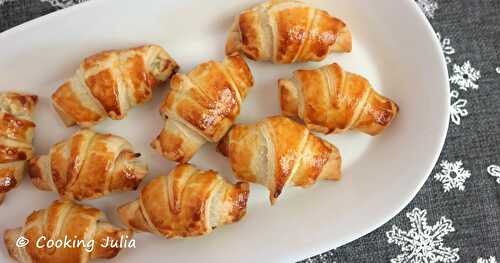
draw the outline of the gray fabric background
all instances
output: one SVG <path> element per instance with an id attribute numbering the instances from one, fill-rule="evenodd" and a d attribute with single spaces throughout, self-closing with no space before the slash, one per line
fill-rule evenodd
<path id="1" fill-rule="evenodd" d="M 418 0 L 422 3 L 436 2 L 439 7 L 429 19 L 435 30 L 451 40 L 451 45 L 456 50 L 454 54 L 449 55 L 453 62 L 448 65 L 451 76 L 453 64 L 461 65 L 469 60 L 473 67 L 481 72 L 481 78 L 475 82 L 480 86 L 477 90 L 460 91 L 460 98 L 467 100 L 468 115 L 461 118 L 461 124 L 457 125 L 451 122 L 446 142 L 439 161 L 463 161 L 463 167 L 471 172 L 471 177 L 465 181 L 465 190 L 452 189 L 448 192 L 443 192 L 443 184 L 434 179 L 434 175 L 442 170 L 438 163 L 424 186 L 416 197 L 401 213 L 379 229 L 351 243 L 339 248 L 306 260 L 305 262 L 389 262 L 403 252 L 398 245 L 389 243 L 386 234 L 394 225 L 404 230 L 409 230 L 411 226 L 406 214 L 416 208 L 427 211 L 428 226 L 432 226 L 443 216 L 452 220 L 455 231 L 444 236 L 443 241 L 445 247 L 459 248 L 460 262 L 479 262 L 479 258 L 496 257 L 500 262 L 500 186 L 487 171 L 489 165 L 500 165 L 500 75 L 495 69 L 500 66 L 500 0 Z M 0 0 L 0 32 L 27 21 L 59 9 L 49 3 L 38 0 Z M 447 262 L 425 258 L 413 262 Z M 458 90 L 456 86 L 451 87 Z"/>

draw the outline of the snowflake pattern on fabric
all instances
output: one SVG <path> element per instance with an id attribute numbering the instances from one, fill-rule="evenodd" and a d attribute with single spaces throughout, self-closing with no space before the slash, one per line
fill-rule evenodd
<path id="1" fill-rule="evenodd" d="M 47 2 L 51 4 L 53 6 L 59 8 L 66 8 L 73 5 L 88 1 L 89 0 L 40 0 L 43 2 Z"/>
<path id="2" fill-rule="evenodd" d="M 492 256 L 488 259 L 487 257 L 486 259 L 480 258 L 477 260 L 477 263 L 497 263 L 496 259 L 497 258 Z"/>
<path id="3" fill-rule="evenodd" d="M 465 191 L 465 185 L 464 185 L 466 181 L 471 175 L 470 171 L 463 168 L 463 161 L 449 162 L 445 160 L 440 163 L 440 165 L 442 168 L 441 172 L 437 173 L 434 177 L 439 182 L 443 183 L 444 192 L 448 192 L 452 189 L 457 188 L 461 191 Z"/>
<path id="4" fill-rule="evenodd" d="M 402 230 L 394 225 L 390 231 L 386 232 L 386 235 L 390 244 L 394 243 L 401 247 L 402 253 L 395 258 L 391 259 L 391 263 L 414 263 L 421 262 L 434 263 L 441 262 L 448 263 L 457 262 L 460 258 L 459 253 L 459 248 L 454 248 L 444 247 L 443 239 L 448 233 L 456 231 L 452 225 L 452 221 L 443 216 L 435 225 L 429 226 L 427 222 L 427 210 L 423 209 L 415 208 L 406 214 L 411 224 L 411 229 L 407 231 Z"/>
<path id="5" fill-rule="evenodd" d="M 441 34 L 439 33 L 440 32 L 436 33 L 438 39 L 441 45 L 442 51 L 445 57 L 445 60 L 447 64 L 450 64 L 452 61 L 450 55 L 455 54 L 455 50 L 451 45 L 451 40 L 448 38 L 442 38 Z"/>
<path id="6" fill-rule="evenodd" d="M 427 17 L 430 19 L 434 18 L 434 14 L 437 9 L 439 8 L 438 3 L 434 0 L 416 0 L 416 2 L 417 4 Z"/>
<path id="7" fill-rule="evenodd" d="M 480 71 L 472 67 L 470 61 L 466 61 L 462 66 L 455 64 L 453 66 L 453 74 L 450 78 L 450 82 L 457 85 L 459 89 L 467 91 L 469 88 L 474 89 L 478 89 L 479 87 L 477 83 L 481 76 Z"/>
<path id="8" fill-rule="evenodd" d="M 452 102 L 450 106 L 450 111 L 451 119 L 454 124 L 459 125 L 461 124 L 461 118 L 467 116 L 469 112 L 465 108 L 467 104 L 467 100 L 459 98 L 459 92 L 455 90 L 451 91 Z M 455 99 L 454 103 L 453 99 Z"/>
<path id="9" fill-rule="evenodd" d="M 496 165 L 490 165 L 487 169 L 487 171 L 490 175 L 494 177 L 498 177 L 496 181 L 499 185 L 500 183 L 500 166 Z"/>
<path id="10" fill-rule="evenodd" d="M 500 74 L 500 67 L 497 67 L 496 70 L 497 73 Z"/>

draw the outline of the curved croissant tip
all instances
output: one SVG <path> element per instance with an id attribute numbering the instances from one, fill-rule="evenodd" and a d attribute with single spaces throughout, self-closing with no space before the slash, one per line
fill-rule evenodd
<path id="1" fill-rule="evenodd" d="M 31 99 L 34 104 L 37 104 L 39 100 L 39 97 L 36 95 L 28 95 L 30 99 Z"/>
<path id="2" fill-rule="evenodd" d="M 148 224 L 141 211 L 139 199 L 131 202 L 123 204 L 124 205 L 119 206 L 116 210 L 119 216 L 121 222 L 127 226 L 130 229 L 135 232 L 145 231 L 146 232 L 151 230 Z"/>
<path id="3" fill-rule="evenodd" d="M 346 27 L 343 27 L 338 33 L 336 41 L 332 48 L 334 52 L 351 52 L 352 50 L 352 34 L 350 30 Z"/>
<path id="4" fill-rule="evenodd" d="M 234 191 L 231 195 L 232 201 L 231 199 L 232 207 L 232 211 L 230 211 L 230 213 L 232 217 L 232 222 L 236 222 L 240 220 L 246 215 L 247 211 L 247 207 L 250 190 L 250 187 L 248 182 L 237 182 L 235 185 Z"/>
<path id="5" fill-rule="evenodd" d="M 217 145 L 216 150 L 223 155 L 227 157 L 228 157 L 229 153 L 229 133 L 228 133 L 221 139 Z"/>
<path id="6" fill-rule="evenodd" d="M 394 102 L 395 110 L 395 115 L 401 114 L 400 113 L 400 108 L 398 104 Z"/>
<path id="7" fill-rule="evenodd" d="M 275 202 L 276 204 L 278 198 L 281 194 L 281 190 L 278 190 L 270 192 L 270 200 L 271 206 L 275 205 Z"/>
<path id="8" fill-rule="evenodd" d="M 43 175 L 44 171 L 43 170 L 44 165 L 47 164 L 48 160 L 47 156 L 36 156 L 29 161 L 28 166 L 28 174 L 30 178 L 33 185 L 38 189 L 46 191 L 51 191 L 52 189 L 48 182 L 45 179 Z"/>
<path id="9" fill-rule="evenodd" d="M 225 49 L 225 53 L 226 55 L 230 55 L 234 53 L 239 53 L 239 52 L 241 48 L 241 35 L 239 29 L 238 23 L 239 17 L 237 16 L 234 21 L 231 29 L 226 41 Z"/>
<path id="10" fill-rule="evenodd" d="M 130 215 L 134 214 L 135 210 L 133 206 L 134 205 L 134 201 L 123 204 L 115 209 L 122 223 L 128 226 L 128 227 L 132 227 L 131 226 L 128 219 L 129 219 Z"/>
<path id="11" fill-rule="evenodd" d="M 18 253 L 18 248 L 16 244 L 16 240 L 17 240 L 20 234 L 21 228 L 17 228 L 15 229 L 9 229 L 5 230 L 3 234 L 4 242 L 6 248 L 10 256 L 17 261 L 21 261 Z"/>
<path id="12" fill-rule="evenodd" d="M 297 88 L 292 81 L 285 79 L 278 79 L 278 85 L 280 101 L 280 107 L 283 115 L 290 117 L 298 116 L 299 112 L 299 104 L 297 94 L 296 90 Z"/>

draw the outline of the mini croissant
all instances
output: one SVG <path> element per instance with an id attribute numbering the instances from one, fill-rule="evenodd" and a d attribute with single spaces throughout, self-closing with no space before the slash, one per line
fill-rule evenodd
<path id="1" fill-rule="evenodd" d="M 99 198 L 112 192 L 119 192 L 135 190 L 147 172 L 147 166 L 139 160 L 140 154 L 133 152 L 132 147 L 125 139 L 109 134 L 100 134 L 88 129 L 83 129 L 74 134 L 69 139 L 56 144 L 51 148 L 49 154 L 33 158 L 29 164 L 31 180 L 36 187 L 41 190 L 58 192 L 61 197 L 78 200 Z"/>
<path id="2" fill-rule="evenodd" d="M 123 222 L 134 230 L 150 232 L 168 238 L 198 236 L 210 233 L 215 228 L 227 224 L 237 222 L 245 215 L 249 189 L 248 183 L 241 182 L 234 185 L 227 182 L 216 172 L 211 170 L 201 171 L 188 164 L 180 164 L 166 176 L 158 176 L 150 182 L 143 188 L 139 199 L 119 207 L 118 212 Z"/>
<path id="3" fill-rule="evenodd" d="M 14 229 L 6 230 L 4 234 L 4 242 L 10 256 L 18 262 L 23 263 L 84 263 L 94 259 L 107 259 L 115 257 L 120 252 L 120 247 L 115 246 L 118 242 L 122 243 L 132 237 L 133 233 L 128 230 L 118 228 L 108 223 L 105 215 L 98 209 L 88 206 L 80 205 L 67 200 L 65 201 L 55 201 L 46 209 L 34 211 L 27 219 L 24 226 Z M 57 248 L 50 243 L 63 242 L 70 239 L 69 245 L 62 245 Z M 26 246 L 18 246 L 17 240 L 23 240 L 23 236 L 26 241 Z"/>
<path id="4" fill-rule="evenodd" d="M 398 113 L 399 109 L 397 104 L 391 100 L 378 94 L 366 79 L 358 75 L 343 70 L 340 65 L 335 63 L 318 69 L 308 70 L 298 70 L 294 72 L 293 78 L 289 80 L 281 79 L 278 82 L 280 93 L 281 108 L 284 115 L 301 118 L 309 129 L 323 133 L 340 133 L 352 129 L 356 129 L 371 135 L 377 135 L 389 126 Z"/>
<path id="5" fill-rule="evenodd" d="M 245 61 L 239 55 L 235 54 L 226 57 L 222 62 L 210 61 L 199 65 L 187 75 L 181 74 L 176 74 L 172 77 L 170 90 L 160 109 L 160 113 L 165 119 L 165 125 L 162 131 L 150 145 L 169 160 L 185 163 L 207 142 L 216 143 L 223 137 L 239 114 L 242 101 L 253 84 L 253 77 Z"/>
<path id="6" fill-rule="evenodd" d="M 266 186 L 270 191 L 270 200 L 273 205 L 287 185 L 305 187 L 313 185 L 316 181 L 324 179 L 333 180 L 340 180 L 341 170 L 341 157 L 336 147 L 310 133 L 307 128 L 285 117 L 269 117 L 258 123 L 251 125 L 235 125 L 221 141 L 218 146 L 218 151 L 229 158 L 233 171 L 239 180 L 257 183 Z"/>
<path id="7" fill-rule="evenodd" d="M 299 62 L 320 61 L 324 59 L 332 52 L 350 52 L 352 48 L 352 37 L 344 22 L 330 15 L 326 11 L 310 7 L 302 2 L 295 0 L 271 0 L 248 10 L 243 11 L 235 19 L 226 44 L 226 54 L 241 51 L 252 60 L 265 61 L 271 61 L 275 63 L 286 64 Z"/>
<path id="8" fill-rule="evenodd" d="M 53 105 L 66 125 L 71 126 L 77 124 L 83 127 L 90 127 L 109 117 L 115 120 L 125 119 L 128 109 L 148 101 L 152 98 L 153 89 L 171 77 L 178 69 L 178 65 L 162 47 L 155 45 L 147 45 L 125 50 L 116 50 L 102 52 L 84 59 L 74 76 L 59 87 L 52 97 Z"/>
<path id="9" fill-rule="evenodd" d="M 37 96 L 10 92 L 2 92 L 0 95 L 0 205 L 4 199 L 6 194 L 20 183 L 23 176 L 26 163 L 33 155 L 33 147 L 32 142 L 35 126 L 31 116 L 38 100 Z"/>

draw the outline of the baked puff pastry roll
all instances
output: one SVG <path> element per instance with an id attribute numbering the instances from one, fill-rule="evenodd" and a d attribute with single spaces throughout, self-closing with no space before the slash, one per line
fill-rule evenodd
<path id="1" fill-rule="evenodd" d="M 169 175 L 156 177 L 143 188 L 139 199 L 119 207 L 118 212 L 123 222 L 131 228 L 137 231 L 144 231 L 168 238 L 185 237 L 204 235 L 209 233 L 215 228 L 227 224 L 237 222 L 245 215 L 249 190 L 249 183 L 239 182 L 234 185 L 229 183 L 216 172 L 211 170 L 205 171 L 200 170 L 188 164 L 181 164 L 171 171 Z"/>
<path id="2" fill-rule="evenodd" d="M 239 114 L 241 105 L 249 90 L 253 85 L 253 77 L 247 64 L 239 55 L 234 54 L 226 57 L 222 62 L 210 61 L 199 65 L 188 74 L 177 74 L 173 76 L 170 85 L 170 89 L 160 109 L 160 113 L 165 120 L 164 129 L 150 145 L 166 158 L 173 161 L 184 163 L 190 160 L 193 155 L 207 142 L 216 143 L 223 137 Z"/>
<path id="3" fill-rule="evenodd" d="M 278 116 L 276 117 L 269 117 L 256 124 L 250 125 L 235 125 L 217 146 L 218 151 L 229 158 L 233 171 L 238 179 L 263 185 L 270 189 L 270 200 L 273 205 L 286 186 L 296 186 L 305 187 L 313 185 L 318 180 L 338 180 L 341 176 L 341 157 L 337 148 L 333 145 L 315 136 L 305 127 L 285 117 Z"/>
<path id="4" fill-rule="evenodd" d="M 399 107 L 395 102 L 379 94 L 366 79 L 361 76 L 346 71 L 339 65 L 337 63 L 310 70 L 296 70 L 291 79 L 280 79 L 278 82 L 280 97 L 281 108 L 284 115 L 301 118 L 309 129 L 323 133 L 339 133 L 353 129 L 359 130 L 370 135 L 377 135 L 390 125 L 399 112 Z"/>
<path id="5" fill-rule="evenodd" d="M 178 69 L 178 65 L 162 47 L 155 45 L 146 45 L 139 47 L 123 50 L 104 51 L 84 59 L 79 68 L 73 76 L 61 86 L 57 90 L 52 96 L 52 100 L 54 107 L 66 125 L 71 126 L 77 124 L 83 127 L 90 127 L 100 122 L 108 117 L 115 120 L 119 120 L 125 118 L 128 110 L 132 107 L 149 101 L 152 97 L 153 89 L 171 77 Z"/>
<path id="6" fill-rule="evenodd" d="M 76 200 L 95 199 L 114 192 L 121 192 L 135 190 L 147 173 L 147 166 L 139 159 L 140 154 L 133 151 L 129 142 L 120 137 L 109 134 L 100 134 L 88 129 L 84 129 L 79 131 L 66 140 L 55 144 L 50 150 L 49 154 L 36 157 L 31 160 L 29 166 L 31 181 L 40 190 L 57 192 L 62 197 Z"/>
<path id="7" fill-rule="evenodd" d="M 132 231 L 115 227 L 108 222 L 105 215 L 98 209 L 88 206 L 80 205 L 67 200 L 53 202 L 48 208 L 31 213 L 22 227 L 6 230 L 4 234 L 4 242 L 10 256 L 18 262 L 25 263 L 85 263 L 95 259 L 107 259 L 115 257 L 121 249 L 119 244 L 125 243 L 133 235 Z M 16 246 L 16 240 L 23 237 L 27 241 L 25 246 Z M 70 244 L 57 247 L 51 244 L 58 242 L 63 242 L 68 239 Z"/>
<path id="8" fill-rule="evenodd" d="M 270 61 L 281 64 L 287 64 L 299 62 L 320 61 L 324 59 L 332 52 L 350 52 L 352 48 L 352 35 L 344 22 L 330 15 L 325 11 L 311 7 L 300 1 L 292 0 L 272 0 L 242 12 L 236 18 L 230 31 L 226 45 L 226 53 L 230 54 L 236 51 L 241 51 L 252 60 L 263 61 Z"/>
<path id="9" fill-rule="evenodd" d="M 26 163 L 33 155 L 33 147 L 32 143 L 35 126 L 31 116 L 38 100 L 37 96 L 33 95 L 23 94 L 11 92 L 1 92 L 0 95 L 0 205 L 4 199 L 6 194 L 21 182 L 23 176 Z"/>

